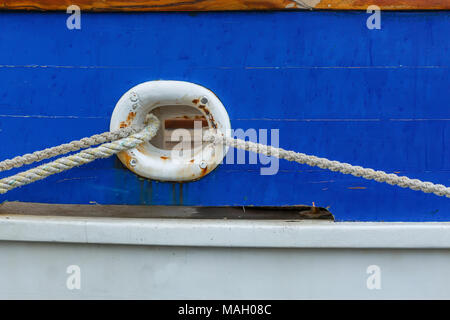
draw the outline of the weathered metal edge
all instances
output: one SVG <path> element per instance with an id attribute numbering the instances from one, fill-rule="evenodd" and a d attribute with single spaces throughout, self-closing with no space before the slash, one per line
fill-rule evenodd
<path id="1" fill-rule="evenodd" d="M 300 221 L 213 220 L 199 219 L 148 219 L 102 218 L 52 217 L 20 216 L 11 216 L 5 215 L 0 217 L 0 241 L 54 242 L 67 243 L 168 246 L 211 247 L 250 247 L 275 248 L 450 248 L 450 223 L 427 222 L 423 223 L 375 223 L 314 221 L 310 220 Z"/>
<path id="2" fill-rule="evenodd" d="M 169 0 L 134 0 L 130 1 L 118 0 L 80 0 L 76 1 L 68 0 L 23 0 L 17 1 L 7 0 L 5 1 L 0 1 L 0 10 L 21 10 L 44 11 L 66 11 L 70 5 L 75 5 L 79 6 L 81 10 L 106 12 L 113 11 L 226 11 L 271 10 L 314 9 L 343 10 L 365 10 L 372 5 L 377 5 L 382 10 L 450 10 L 450 0 L 380 0 L 376 1 L 348 0 L 242 0 L 195 0 L 191 1 Z"/>

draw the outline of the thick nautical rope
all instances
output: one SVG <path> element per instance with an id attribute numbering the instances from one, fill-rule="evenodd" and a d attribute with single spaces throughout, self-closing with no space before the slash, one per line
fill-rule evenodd
<path id="1" fill-rule="evenodd" d="M 129 136 L 135 130 L 131 129 L 109 132 L 83 139 L 66 144 L 0 162 L 0 171 L 9 169 L 80 149 L 89 146 L 122 137 L 122 139 L 103 144 L 96 148 L 91 148 L 71 156 L 65 157 L 4 179 L 0 179 L 0 195 L 13 189 L 45 178 L 49 176 L 93 161 L 100 158 L 106 158 L 125 150 L 131 149 L 155 136 L 159 128 L 159 121 L 153 114 L 147 118 L 148 124 L 142 131 Z M 218 144 L 225 144 L 232 147 L 279 158 L 342 173 L 399 186 L 442 196 L 450 197 L 450 188 L 445 186 L 397 175 L 340 162 L 274 147 L 224 136 L 220 134 L 207 131 L 204 136 L 204 140 Z"/>
<path id="2" fill-rule="evenodd" d="M 6 160 L 0 162 L 0 172 L 12 169 L 13 168 L 18 168 L 24 165 L 48 159 L 74 151 L 87 148 L 96 145 L 111 141 L 113 141 L 130 136 L 132 134 L 138 131 L 132 127 L 127 127 L 115 131 L 98 134 L 65 144 L 45 149 Z"/>
<path id="3" fill-rule="evenodd" d="M 51 175 L 65 171 L 81 165 L 89 163 L 97 159 L 106 158 L 125 150 L 131 149 L 149 140 L 155 136 L 159 128 L 159 120 L 154 116 L 148 117 L 148 125 L 141 131 L 125 138 L 108 143 L 103 144 L 98 147 L 84 150 L 76 154 L 61 158 L 54 161 L 0 180 L 0 194 L 3 194 L 15 188 L 20 187 L 45 178 Z"/>
<path id="4" fill-rule="evenodd" d="M 221 134 L 214 133 L 208 130 L 204 136 L 204 141 L 208 141 L 217 144 L 225 144 L 231 147 L 275 157 L 325 169 L 364 178 L 369 180 L 373 180 L 399 186 L 403 188 L 409 188 L 413 190 L 420 191 L 450 198 L 450 188 L 440 184 L 436 184 L 393 174 L 389 174 L 383 171 L 378 171 L 371 169 L 340 162 L 305 154 L 274 147 L 266 145 L 229 137 L 225 137 Z"/>

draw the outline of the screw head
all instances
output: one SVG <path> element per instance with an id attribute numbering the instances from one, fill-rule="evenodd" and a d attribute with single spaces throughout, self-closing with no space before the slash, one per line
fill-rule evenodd
<path id="1" fill-rule="evenodd" d="M 134 92 L 133 91 L 130 95 L 130 99 L 132 102 L 136 102 L 138 99 L 138 97 L 136 93 Z"/>
<path id="2" fill-rule="evenodd" d="M 203 104 L 207 104 L 208 103 L 208 99 L 206 97 L 202 97 L 201 99 L 201 103 Z"/>
<path id="3" fill-rule="evenodd" d="M 205 169 L 207 166 L 207 162 L 205 161 L 201 161 L 199 165 L 199 166 L 201 169 Z"/>
<path id="4" fill-rule="evenodd" d="M 137 164 L 137 160 L 134 158 L 132 158 L 129 163 L 131 165 L 129 166 L 135 167 Z"/>

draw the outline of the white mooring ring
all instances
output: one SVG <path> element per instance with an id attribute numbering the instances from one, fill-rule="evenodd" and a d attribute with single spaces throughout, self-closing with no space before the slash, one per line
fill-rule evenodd
<path id="1" fill-rule="evenodd" d="M 182 106 L 179 108 L 190 107 L 196 109 L 199 114 L 203 115 L 202 119 L 206 119 L 208 127 L 216 129 L 224 134 L 230 134 L 231 126 L 228 114 L 222 103 L 213 92 L 197 84 L 181 81 L 167 81 L 159 80 L 142 83 L 134 87 L 124 94 L 117 103 L 111 118 L 110 131 L 129 126 L 143 126 L 148 114 L 156 109 L 161 110 L 166 107 Z M 163 181 L 190 181 L 199 179 L 215 169 L 227 152 L 228 148 L 204 143 L 197 147 L 192 149 L 192 154 L 188 157 L 174 157 L 172 151 L 157 147 L 149 142 L 136 148 L 118 154 L 119 159 L 127 168 L 142 177 Z M 163 123 L 160 129 L 164 130 Z"/>

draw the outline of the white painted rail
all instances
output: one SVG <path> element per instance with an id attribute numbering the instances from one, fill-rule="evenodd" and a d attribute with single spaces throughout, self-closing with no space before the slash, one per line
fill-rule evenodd
<path id="1" fill-rule="evenodd" d="M 105 244 L 149 245 L 166 246 L 247 247 L 298 248 L 450 248 L 450 223 L 429 222 L 425 223 L 395 223 L 337 222 L 314 220 L 285 221 L 279 220 L 168 219 L 89 218 L 67 217 L 50 217 L 13 215 L 11 216 L 0 216 L 0 240 Z"/>

